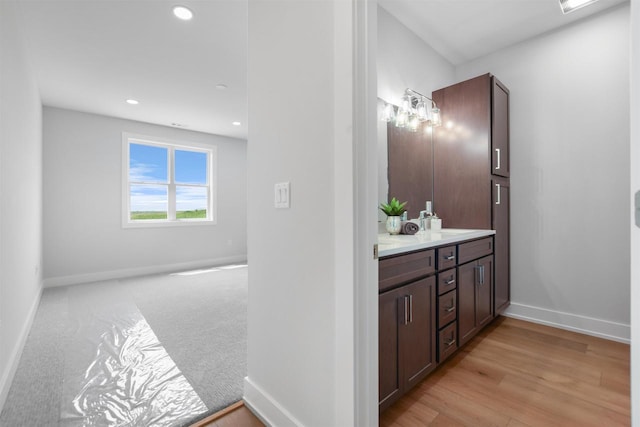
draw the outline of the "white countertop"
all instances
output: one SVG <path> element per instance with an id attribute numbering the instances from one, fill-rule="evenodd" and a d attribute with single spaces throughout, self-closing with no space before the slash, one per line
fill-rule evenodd
<path id="1" fill-rule="evenodd" d="M 467 240 L 489 236 L 495 234 L 495 230 L 457 229 L 443 229 L 438 232 L 427 231 L 422 234 L 418 233 L 414 235 L 389 235 L 388 233 L 378 234 L 378 256 L 382 257 L 439 246 L 456 243 Z"/>

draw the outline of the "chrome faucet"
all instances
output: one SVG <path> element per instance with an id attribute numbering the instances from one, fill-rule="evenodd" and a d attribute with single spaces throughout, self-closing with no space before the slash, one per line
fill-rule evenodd
<path id="1" fill-rule="evenodd" d="M 431 214 L 432 213 L 426 210 L 424 210 L 419 212 L 419 231 L 423 232 L 426 231 L 426 222 L 427 216 Z"/>

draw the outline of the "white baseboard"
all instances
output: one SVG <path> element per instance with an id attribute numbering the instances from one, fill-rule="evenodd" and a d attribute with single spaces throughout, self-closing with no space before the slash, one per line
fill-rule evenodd
<path id="1" fill-rule="evenodd" d="M 11 352 L 7 365 L 0 379 L 0 413 L 1 413 L 7 397 L 14 377 L 25 345 L 38 308 L 42 293 L 42 287 L 41 287 L 29 310 L 27 317 L 21 328 L 18 341 Z"/>
<path id="2" fill-rule="evenodd" d="M 512 302 L 503 315 L 514 318 L 541 324 L 585 334 L 628 344 L 630 343 L 630 325 L 589 317 L 521 304 Z"/>
<path id="3" fill-rule="evenodd" d="M 223 257 L 219 258 L 179 263 L 147 266 L 100 272 L 48 278 L 44 279 L 43 283 L 45 288 L 96 282 L 100 281 L 127 278 L 145 275 L 166 273 L 228 264 L 246 262 L 248 257 L 245 255 L 237 255 L 235 256 Z"/>
<path id="4" fill-rule="evenodd" d="M 275 399 L 259 387 L 247 377 L 244 378 L 244 394 L 243 399 L 245 403 L 256 416 L 268 426 L 287 427 L 300 427 L 304 425 L 278 403 Z"/>

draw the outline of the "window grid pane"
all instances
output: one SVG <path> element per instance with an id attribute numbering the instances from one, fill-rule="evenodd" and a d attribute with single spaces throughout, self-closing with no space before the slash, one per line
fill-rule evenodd
<path id="1" fill-rule="evenodd" d="M 168 148 L 134 143 L 129 143 L 129 182 L 165 183 L 169 183 L 168 172 Z"/>
<path id="2" fill-rule="evenodd" d="M 132 184 L 130 187 L 130 220 L 166 220 L 168 207 L 168 185 L 146 185 Z"/>

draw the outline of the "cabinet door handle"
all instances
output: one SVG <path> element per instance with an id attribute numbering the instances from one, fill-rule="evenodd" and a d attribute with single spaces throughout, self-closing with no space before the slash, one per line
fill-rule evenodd
<path id="1" fill-rule="evenodd" d="M 496 200 L 495 204 L 498 205 L 502 204 L 501 203 L 501 191 L 500 193 L 501 188 L 500 184 L 495 184 L 496 188 Z"/>
<path id="2" fill-rule="evenodd" d="M 453 278 L 451 279 L 444 284 L 449 285 L 450 285 L 455 283 L 455 279 Z"/>
<path id="3" fill-rule="evenodd" d="M 408 296 L 404 296 L 403 298 L 404 306 L 404 325 L 407 325 L 409 322 L 409 313 L 408 300 Z"/>
<path id="4" fill-rule="evenodd" d="M 446 260 L 455 260 L 455 256 L 456 255 L 452 254 L 448 256 L 445 256 L 444 259 Z"/>
<path id="5" fill-rule="evenodd" d="M 447 342 L 445 342 L 445 344 L 448 348 L 449 347 L 455 344 L 457 340 L 453 339 Z"/>
<path id="6" fill-rule="evenodd" d="M 413 299 L 412 295 L 409 295 L 409 323 L 412 323 L 413 321 Z"/>
<path id="7" fill-rule="evenodd" d="M 455 305 L 450 306 L 452 307 L 445 308 L 445 311 L 449 313 L 454 311 L 455 309 Z"/>
<path id="8" fill-rule="evenodd" d="M 497 164 L 495 168 L 495 170 L 499 170 L 501 166 L 501 157 L 500 155 L 501 153 L 499 148 L 496 148 L 495 151 L 496 151 L 497 159 Z"/>
<path id="9" fill-rule="evenodd" d="M 484 266 L 482 265 L 477 265 L 475 268 L 477 272 L 477 278 L 476 276 L 477 283 L 479 286 L 484 285 L 484 277 L 485 279 L 484 270 Z"/>

